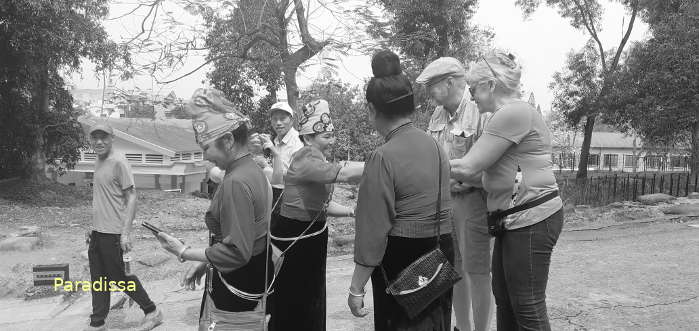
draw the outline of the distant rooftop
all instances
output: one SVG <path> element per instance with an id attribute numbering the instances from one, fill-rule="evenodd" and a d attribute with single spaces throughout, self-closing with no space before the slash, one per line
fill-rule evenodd
<path id="1" fill-rule="evenodd" d="M 139 118 L 108 118 L 107 122 L 115 131 L 116 136 L 122 133 L 168 150 L 174 153 L 193 151 L 199 151 L 200 147 L 196 142 L 191 124 L 191 120 L 169 119 L 163 120 L 155 120 Z M 92 126 L 99 122 L 105 121 L 104 119 L 91 116 L 81 116 L 78 121 L 84 126 L 86 131 Z"/>

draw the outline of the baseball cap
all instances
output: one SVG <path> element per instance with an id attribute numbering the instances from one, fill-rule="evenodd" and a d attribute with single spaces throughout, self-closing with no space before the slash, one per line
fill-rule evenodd
<path id="1" fill-rule="evenodd" d="M 294 116 L 294 112 L 287 102 L 277 102 L 270 107 L 270 113 L 275 110 L 281 110 L 287 113 L 292 117 Z"/>
<path id="2" fill-rule="evenodd" d="M 105 123 L 100 123 L 90 128 L 89 134 L 91 135 L 95 132 L 100 131 L 104 132 L 110 135 L 113 135 L 113 131 L 112 127 Z"/>

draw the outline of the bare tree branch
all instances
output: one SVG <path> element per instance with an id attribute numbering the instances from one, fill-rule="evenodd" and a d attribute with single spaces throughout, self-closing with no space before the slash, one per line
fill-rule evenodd
<path id="1" fill-rule="evenodd" d="M 591 12 L 590 14 L 580 2 L 579 0 L 572 0 L 575 4 L 583 19 L 583 23 L 593 39 L 597 44 L 599 49 L 601 61 L 603 72 L 607 72 L 606 60 L 604 48 L 598 35 L 594 23 L 594 19 Z M 589 8 L 589 4 L 587 7 Z"/>
<path id="2" fill-rule="evenodd" d="M 633 4 L 631 16 L 630 20 L 629 25 L 625 34 L 620 43 L 612 63 L 612 71 L 616 70 L 620 57 L 623 51 L 625 45 L 628 41 L 637 15 L 639 3 L 638 0 L 636 0 Z"/>
<path id="3" fill-rule="evenodd" d="M 145 26 L 146 22 L 157 6 L 162 0 L 157 0 L 152 3 L 152 4 L 146 6 L 150 6 L 150 9 L 146 16 L 143 19 L 141 23 L 141 30 L 138 34 L 128 41 L 123 44 L 129 44 L 140 37 L 141 36 L 146 32 Z M 154 26 L 151 26 L 151 31 L 153 27 Z"/>

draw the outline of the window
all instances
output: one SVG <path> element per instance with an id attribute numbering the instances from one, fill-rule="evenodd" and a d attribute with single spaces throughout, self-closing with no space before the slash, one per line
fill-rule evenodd
<path id="1" fill-rule="evenodd" d="M 624 155 L 624 167 L 627 168 L 633 168 L 634 166 L 638 166 L 638 162 L 637 162 L 639 158 L 638 156 L 630 155 Z"/>
<path id="2" fill-rule="evenodd" d="M 186 160 L 192 160 L 192 154 L 190 153 L 183 153 L 181 158 L 183 161 Z"/>
<path id="3" fill-rule="evenodd" d="M 85 174 L 85 179 L 87 179 L 92 180 L 94 177 L 94 173 L 92 172 L 87 172 L 83 173 Z"/>
<path id="4" fill-rule="evenodd" d="M 618 155 L 616 154 L 604 154 L 604 167 L 606 168 L 613 167 L 617 167 L 618 165 Z"/>
<path id="5" fill-rule="evenodd" d="M 174 157 L 171 158 L 171 161 L 180 161 L 182 157 L 183 156 L 179 153 L 175 153 Z"/>
<path id="6" fill-rule="evenodd" d="M 97 157 L 95 153 L 84 153 L 83 156 L 83 161 L 92 162 L 94 162 L 95 161 Z"/>
<path id="7" fill-rule="evenodd" d="M 672 156 L 671 159 L 671 164 L 673 168 L 682 168 L 687 166 L 688 164 L 687 156 Z"/>
<path id="8" fill-rule="evenodd" d="M 142 154 L 125 154 L 126 159 L 131 163 L 142 163 Z"/>
<path id="9" fill-rule="evenodd" d="M 194 155 L 194 160 L 203 160 L 203 153 L 201 152 L 195 152 Z"/>
<path id="10" fill-rule="evenodd" d="M 146 154 L 145 157 L 145 162 L 149 164 L 162 164 L 163 162 L 163 155 L 159 154 Z"/>
<path id="11" fill-rule="evenodd" d="M 661 167 L 663 163 L 663 157 L 661 156 L 647 156 L 645 157 L 644 158 L 644 164 L 646 168 L 650 168 L 657 169 L 661 168 Z"/>
<path id="12" fill-rule="evenodd" d="M 590 154 L 588 158 L 588 167 L 599 167 L 600 163 L 600 155 L 598 154 Z"/>

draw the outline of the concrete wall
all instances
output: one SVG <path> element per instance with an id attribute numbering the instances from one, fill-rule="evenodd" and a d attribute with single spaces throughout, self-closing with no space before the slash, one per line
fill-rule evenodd
<path id="1" fill-rule="evenodd" d="M 189 193 L 200 190 L 201 182 L 206 176 L 202 173 L 198 174 L 180 175 L 179 176 L 173 175 L 135 174 L 134 175 L 135 185 L 137 189 L 158 189 L 162 190 L 179 189 L 184 188 L 183 193 Z M 58 177 L 58 182 L 68 185 L 83 186 L 91 186 L 92 182 L 92 172 L 68 171 L 65 175 Z"/>

